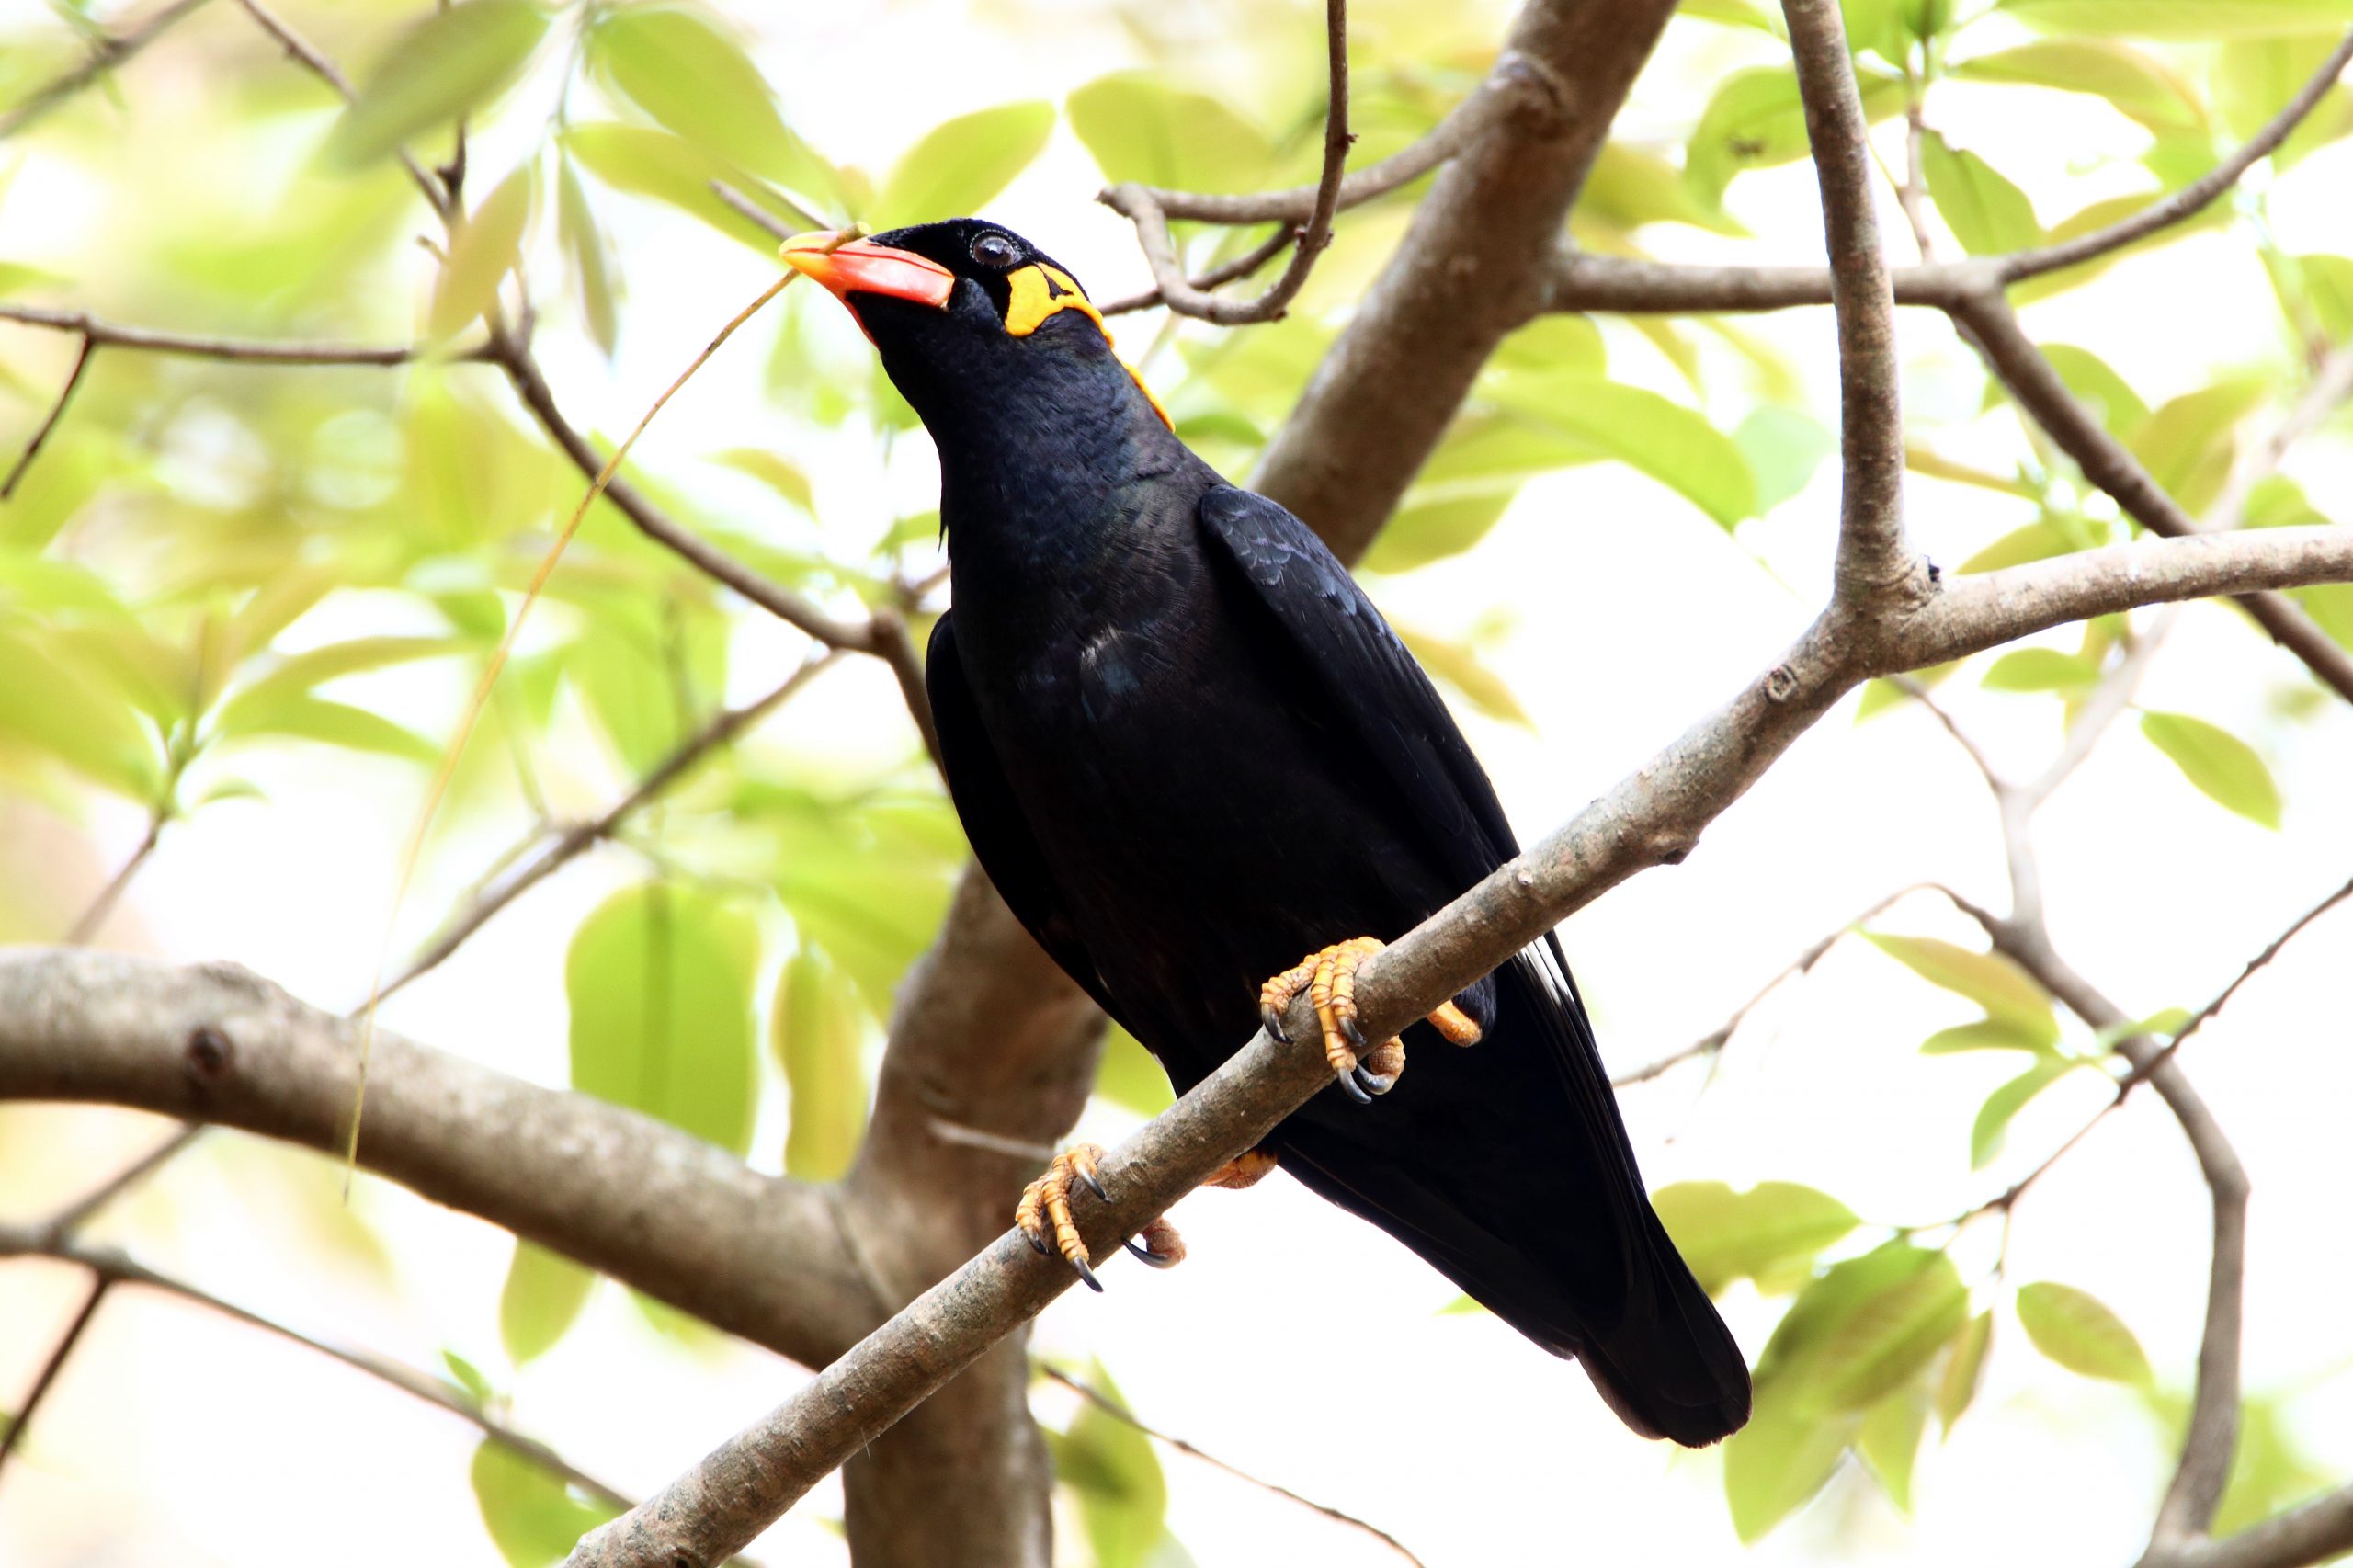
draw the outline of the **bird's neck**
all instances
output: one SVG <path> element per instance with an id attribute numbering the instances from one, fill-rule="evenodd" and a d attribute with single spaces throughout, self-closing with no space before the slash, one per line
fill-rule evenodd
<path id="1" fill-rule="evenodd" d="M 1133 551 L 1138 531 L 1161 520 L 1169 480 L 1212 474 L 1178 441 L 1124 369 L 1114 362 L 1085 376 L 1037 376 L 1001 385 L 990 408 L 967 420 L 951 414 L 932 423 L 942 462 L 942 517 L 951 558 L 961 569 L 977 564 L 1034 581 L 1040 575 L 1090 571 L 1106 554 Z"/>

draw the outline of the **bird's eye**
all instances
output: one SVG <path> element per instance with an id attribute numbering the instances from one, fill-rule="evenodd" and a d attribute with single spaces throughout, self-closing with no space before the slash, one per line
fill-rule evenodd
<path id="1" fill-rule="evenodd" d="M 970 255 L 976 263 L 1000 270 L 1013 266 L 1020 258 L 1020 248 L 1011 238 L 1000 233 L 987 232 L 977 236 L 971 244 Z"/>

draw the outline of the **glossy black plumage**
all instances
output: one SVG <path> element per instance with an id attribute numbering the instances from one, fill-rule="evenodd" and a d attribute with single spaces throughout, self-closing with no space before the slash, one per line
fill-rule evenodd
<path id="1" fill-rule="evenodd" d="M 1182 1092 L 1253 1033 L 1258 985 L 1311 949 L 1362 934 L 1394 938 L 1517 851 L 1493 789 L 1427 678 L 1362 592 L 1311 530 L 1274 503 L 1229 485 L 1169 432 L 1087 313 L 1065 308 L 1018 337 L 1006 332 L 1005 271 L 972 259 L 974 237 L 1004 231 L 968 219 L 877 236 L 958 275 L 946 308 L 854 291 L 846 296 L 939 448 L 954 604 L 931 638 L 928 680 L 951 792 L 977 856 L 1018 918 L 1073 977 L 1157 1055 Z M 1487 1030 L 1480 1045 L 1460 1050 L 1421 1024 L 1407 1032 L 1408 1067 L 1394 1091 L 1367 1107 L 1327 1088 L 1269 1137 L 1285 1171 L 1400 1239 L 1540 1346 L 1584 1360 L 1606 1400 L 1636 1429 L 1691 1445 L 1717 1440 L 1746 1419 L 1750 1388 L 1741 1354 L 1653 1215 L 1589 1029 L 1556 942 L 1547 938 L 1458 1000 Z"/>

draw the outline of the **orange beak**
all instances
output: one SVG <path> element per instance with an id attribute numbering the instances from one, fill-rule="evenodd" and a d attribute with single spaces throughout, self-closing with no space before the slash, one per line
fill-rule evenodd
<path id="1" fill-rule="evenodd" d="M 785 242 L 779 254 L 786 265 L 809 277 L 847 304 L 851 294 L 870 294 L 904 300 L 943 310 L 947 305 L 956 283 L 955 276 L 940 265 L 914 253 L 859 239 L 836 244 L 837 233 L 823 231 L 796 236 Z"/>

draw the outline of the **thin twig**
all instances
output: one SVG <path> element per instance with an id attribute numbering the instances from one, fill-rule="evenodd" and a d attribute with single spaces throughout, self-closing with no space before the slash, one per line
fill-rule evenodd
<path id="1" fill-rule="evenodd" d="M 2197 214 L 2235 184 L 2254 164 L 2276 149 L 2310 115 L 2353 59 L 2353 33 L 2348 33 L 2300 90 L 2260 131 L 2206 175 L 2119 222 L 2068 241 L 2013 254 L 1999 260 L 1999 279 L 2004 284 L 2015 283 L 2109 254 Z"/>
<path id="2" fill-rule="evenodd" d="M 100 928 L 134 877 L 156 850 L 167 815 L 161 805 L 151 813 L 148 825 L 139 844 L 119 869 L 74 921 L 63 938 L 67 945 L 78 946 L 89 940 Z"/>
<path id="3" fill-rule="evenodd" d="M 1675 1067 L 1691 1060 L 1718 1055 L 1752 1012 L 1790 980 L 1808 974 L 1840 939 L 1854 932 L 1894 904 L 1918 892 L 1935 890 L 1936 883 L 1914 883 L 1881 898 L 1847 923 L 1822 937 L 1765 983 L 1749 999 L 1742 1004 L 1716 1029 L 1689 1045 L 1611 1079 L 1612 1087 L 1620 1089 L 1657 1079 Z"/>
<path id="4" fill-rule="evenodd" d="M 76 334 L 91 347 L 116 347 L 162 354 L 277 365 L 316 366 L 395 366 L 419 358 L 421 351 L 407 346 L 362 346 L 325 343 L 252 341 L 158 331 L 110 322 L 85 313 L 19 304 L 0 304 L 0 319 L 35 327 Z M 451 352 L 450 359 L 479 360 L 487 357 L 488 344 Z"/>
<path id="5" fill-rule="evenodd" d="M 806 660 L 784 683 L 754 702 L 724 711 L 671 753 L 624 797 L 598 817 L 568 828 L 544 852 L 472 902 L 396 976 L 387 982 L 377 994 L 380 1003 L 443 962 L 484 925 L 522 894 L 592 846 L 611 838 L 624 822 L 696 767 L 705 756 L 730 744 L 790 698 L 841 655 L 828 649 Z"/>
<path id="6" fill-rule="evenodd" d="M 1390 1532 L 1342 1509 L 1315 1501 L 1210 1454 L 1190 1442 L 1146 1424 L 1115 1400 L 1084 1381 L 1041 1360 L 1032 1363 L 1039 1375 L 1074 1393 L 1097 1409 L 1150 1438 L 1249 1484 L 1376 1538 L 1416 1568 L 1425 1568 L 1420 1558 Z"/>
<path id="7" fill-rule="evenodd" d="M 9 500 L 59 422 L 94 357 L 97 345 L 92 337 L 85 334 L 82 337 L 71 369 L 42 421 L 33 433 L 18 460 L 0 483 L 0 501 Z"/>
<path id="8" fill-rule="evenodd" d="M 1265 240 L 1233 259 L 1211 267 L 1188 281 L 1191 289 L 1204 293 L 1233 281 L 1252 276 L 1292 244 L 1298 231 L 1287 224 L 1277 227 Z M 1100 304 L 1099 312 L 1107 317 L 1153 308 L 1164 302 L 1161 289 L 1157 286 Z"/>
<path id="9" fill-rule="evenodd" d="M 282 46 L 288 54 L 330 85 L 347 103 L 355 102 L 357 95 L 346 75 L 327 58 L 258 0 L 238 0 L 240 5 L 261 28 Z M 456 214 L 453 194 L 435 180 L 404 147 L 396 153 L 405 172 L 437 214 L 446 222 Z"/>
<path id="10" fill-rule="evenodd" d="M 317 1353 L 462 1419 L 491 1438 L 608 1506 L 623 1511 L 633 1506 L 630 1496 L 582 1471 L 543 1443 L 522 1434 L 486 1412 L 441 1380 L 370 1352 L 324 1340 L 137 1262 L 122 1251 L 50 1239 L 37 1233 L 0 1225 L 0 1257 L 42 1257 L 77 1266 L 90 1272 L 94 1281 L 93 1298 L 85 1318 L 99 1294 L 117 1285 L 132 1286 L 176 1297 Z"/>
<path id="11" fill-rule="evenodd" d="M 114 70 L 165 31 L 206 4 L 208 0 L 175 0 L 134 28 L 105 38 L 81 65 L 39 88 L 0 119 L 0 140 L 5 140 L 39 119 L 104 74 Z"/>
<path id="12" fill-rule="evenodd" d="M 62 1206 L 40 1227 L 39 1234 L 51 1244 L 63 1244 L 99 1211 L 189 1147 L 206 1131 L 201 1124 L 185 1123 L 140 1158 L 126 1165 L 80 1197 Z"/>
<path id="13" fill-rule="evenodd" d="M 111 1282 L 103 1277 L 95 1277 L 86 1298 L 47 1358 L 14 1418 L 0 1435 L 0 1476 L 4 1476 L 7 1461 L 18 1447 L 36 1413 L 105 1298 Z"/>

